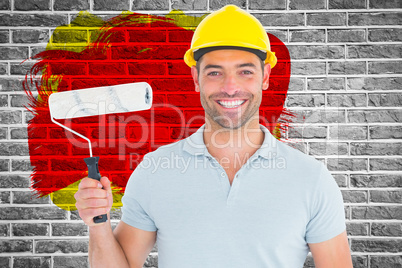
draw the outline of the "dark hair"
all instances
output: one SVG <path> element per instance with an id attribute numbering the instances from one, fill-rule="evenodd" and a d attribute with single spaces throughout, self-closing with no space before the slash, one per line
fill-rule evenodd
<path id="1" fill-rule="evenodd" d="M 202 57 L 203 59 L 202 55 L 198 60 L 197 62 L 196 60 L 196 69 L 199 76 L 200 73 L 200 65 L 202 61 Z M 265 64 L 265 62 L 259 58 L 262 72 L 264 72 Z"/>

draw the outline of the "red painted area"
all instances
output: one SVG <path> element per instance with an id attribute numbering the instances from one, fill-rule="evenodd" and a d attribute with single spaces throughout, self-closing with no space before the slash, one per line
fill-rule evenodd
<path id="1" fill-rule="evenodd" d="M 199 94 L 195 92 L 189 69 L 183 62 L 183 55 L 190 45 L 193 32 L 176 26 L 172 21 L 163 17 L 135 14 L 119 16 L 105 22 L 104 27 L 98 34 L 97 40 L 80 53 L 60 50 L 47 50 L 34 56 L 38 61 L 28 75 L 24 86 L 31 99 L 31 110 L 34 116 L 28 125 L 29 146 L 31 165 L 35 168 L 32 177 L 33 188 L 41 196 L 66 187 L 85 176 L 86 170 L 83 158 L 89 156 L 88 146 L 86 142 L 52 123 L 50 118 L 47 100 L 52 91 L 49 83 L 54 75 L 59 76 L 57 91 L 76 90 L 84 88 L 144 81 L 152 86 L 154 93 L 154 103 L 151 110 L 127 114 L 121 114 L 75 119 L 63 122 L 70 124 L 72 128 L 90 138 L 92 142 L 94 156 L 100 156 L 99 168 L 102 175 L 108 176 L 116 185 L 124 188 L 132 171 L 147 152 L 152 151 L 161 145 L 170 143 L 188 136 L 204 123 L 204 113 L 200 103 Z M 286 113 L 283 106 L 288 88 L 290 73 L 290 58 L 286 46 L 275 36 L 268 34 L 272 44 L 272 50 L 276 52 L 278 63 L 272 72 L 269 90 L 264 91 L 261 109 L 262 123 L 272 131 L 276 125 L 280 115 Z M 41 83 L 33 83 L 29 79 L 31 74 L 41 74 Z M 31 89 L 38 90 L 40 98 L 37 100 L 31 96 Z M 144 23 L 145 18 L 152 22 Z"/>

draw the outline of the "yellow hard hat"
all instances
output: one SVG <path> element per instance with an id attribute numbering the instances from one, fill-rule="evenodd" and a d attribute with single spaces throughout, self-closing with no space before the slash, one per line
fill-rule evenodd
<path id="1" fill-rule="evenodd" d="M 276 65 L 277 59 L 274 52 L 271 52 L 268 36 L 262 25 L 254 16 L 234 5 L 228 5 L 212 13 L 202 20 L 196 29 L 193 36 L 190 49 L 186 51 L 184 58 L 185 63 L 190 67 L 196 65 L 196 61 L 204 54 L 215 49 L 239 49 L 253 52 L 267 63 L 270 63 L 272 69 Z"/>

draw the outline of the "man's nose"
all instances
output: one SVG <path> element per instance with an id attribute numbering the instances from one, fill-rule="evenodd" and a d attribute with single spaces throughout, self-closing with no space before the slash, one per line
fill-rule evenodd
<path id="1" fill-rule="evenodd" d="M 235 95 L 239 90 L 239 84 L 235 76 L 236 75 L 226 75 L 224 81 L 223 88 L 222 86 L 222 91 L 226 92 L 229 95 Z"/>

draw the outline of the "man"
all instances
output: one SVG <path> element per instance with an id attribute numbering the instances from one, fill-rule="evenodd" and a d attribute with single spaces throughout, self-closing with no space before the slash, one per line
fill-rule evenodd
<path id="1" fill-rule="evenodd" d="M 346 268 L 352 265 L 345 228 L 344 212 L 341 194 L 333 178 L 322 163 L 276 140 L 265 127 L 259 125 L 259 109 L 263 90 L 267 89 L 271 69 L 276 63 L 276 57 L 270 50 L 268 38 L 261 24 L 251 15 L 234 6 L 227 6 L 205 18 L 195 32 L 190 50 L 185 54 L 185 62 L 190 66 L 196 90 L 200 95 L 202 105 L 205 110 L 205 125 L 187 139 L 162 147 L 146 156 L 130 177 L 123 200 L 123 218 L 113 232 L 109 223 L 94 225 L 92 217 L 109 212 L 112 202 L 110 183 L 104 176 L 100 183 L 87 177 L 83 179 L 75 196 L 80 216 L 89 227 L 90 237 L 89 259 L 92 267 L 141 267 L 157 240 L 159 267 L 229 267 L 302 267 L 308 251 L 312 252 L 316 267 L 323 268 L 333 267 Z M 169 166 L 159 164 L 167 161 Z"/>

